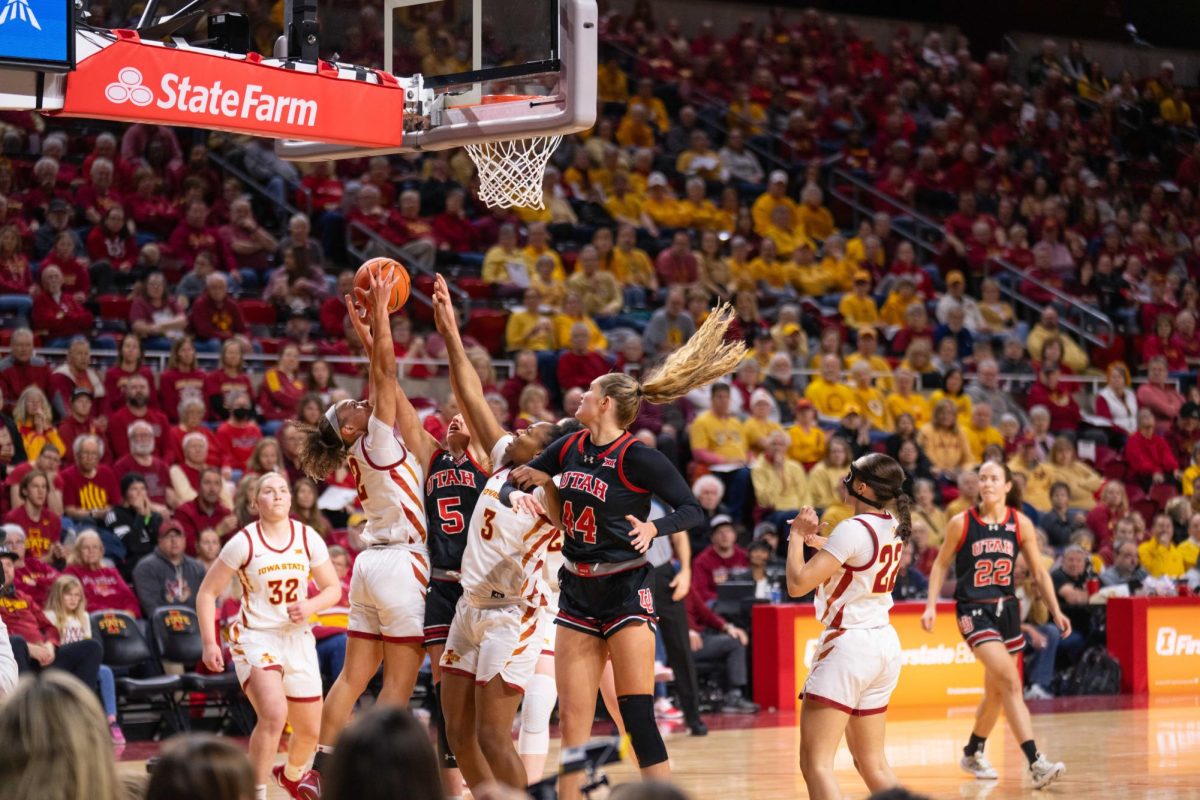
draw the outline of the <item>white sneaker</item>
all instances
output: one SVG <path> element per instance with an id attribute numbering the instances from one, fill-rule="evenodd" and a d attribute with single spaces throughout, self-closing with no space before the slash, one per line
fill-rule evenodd
<path id="1" fill-rule="evenodd" d="M 1046 700 L 1055 698 L 1052 694 L 1039 685 L 1033 684 L 1025 692 L 1023 697 L 1027 700 Z"/>
<path id="2" fill-rule="evenodd" d="M 662 720 L 675 721 L 683 719 L 683 712 L 676 708 L 668 698 L 660 698 L 655 701 L 654 707 L 656 718 Z"/>
<path id="3" fill-rule="evenodd" d="M 675 678 L 673 670 L 659 661 L 655 661 L 655 682 L 673 682 Z"/>
<path id="4" fill-rule="evenodd" d="M 1050 762 L 1043 755 L 1039 753 L 1035 762 L 1029 766 L 1034 788 L 1041 789 L 1048 786 L 1065 773 L 1065 765 L 1061 762 Z"/>
<path id="5" fill-rule="evenodd" d="M 960 765 L 962 769 L 980 780 L 994 780 L 998 779 L 998 773 L 986 758 L 982 752 L 978 752 L 971 756 L 964 755 L 960 761 Z"/>

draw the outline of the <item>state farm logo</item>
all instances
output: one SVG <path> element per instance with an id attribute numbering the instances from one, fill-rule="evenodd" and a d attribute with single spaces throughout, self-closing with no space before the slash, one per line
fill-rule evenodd
<path id="1" fill-rule="evenodd" d="M 1162 656 L 1200 656 L 1200 641 L 1189 634 L 1182 634 L 1172 627 L 1159 627 L 1155 642 L 1155 653 Z"/>
<path id="2" fill-rule="evenodd" d="M 125 67 L 118 71 L 118 81 L 109 84 L 105 90 L 105 96 L 111 102 L 118 104 L 129 102 L 136 106 L 143 107 L 148 105 L 154 100 L 152 91 L 143 85 L 143 78 L 141 72 L 133 67 Z"/>
<path id="3" fill-rule="evenodd" d="M 250 83 L 241 88 L 224 88 L 220 79 L 206 85 L 192 82 L 192 77 L 169 72 L 162 76 L 157 97 L 151 89 L 143 84 L 143 76 L 140 70 L 126 65 L 118 71 L 117 80 L 106 87 L 104 97 L 113 104 L 129 103 L 140 108 L 153 104 L 161 109 L 204 115 L 312 128 L 317 123 L 318 103 L 312 99 L 271 94 L 261 85 Z"/>

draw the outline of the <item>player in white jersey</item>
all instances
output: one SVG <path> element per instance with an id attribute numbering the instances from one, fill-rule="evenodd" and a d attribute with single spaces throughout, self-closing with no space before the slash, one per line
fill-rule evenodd
<path id="1" fill-rule="evenodd" d="M 305 432 L 299 463 L 313 480 L 323 480 L 344 460 L 356 481 L 358 499 L 368 520 L 361 539 L 368 545 L 355 561 L 349 592 L 351 606 L 345 663 L 326 700 L 312 785 L 304 787 L 312 796 L 319 796 L 319 776 L 356 703 L 383 662 L 384 678 L 378 702 L 406 706 L 424 658 L 423 633 L 425 596 L 431 575 L 426 539 L 423 483 L 425 469 L 438 445 L 426 431 L 399 384 L 387 306 L 397 276 L 373 271 L 369 292 L 356 288 L 356 296 L 345 298 L 352 325 L 371 357 L 369 401 L 344 400 L 330 407 L 316 426 L 301 427 Z"/>
<path id="2" fill-rule="evenodd" d="M 342 587 L 318 532 L 289 518 L 292 497 L 285 477 L 270 472 L 258 480 L 251 493 L 259 519 L 231 536 L 205 577 L 197 596 L 197 613 L 204 646 L 203 662 L 218 674 L 224 667 L 222 652 L 216 637 L 215 613 L 217 597 L 236 575 L 242 589 L 241 610 L 228 635 L 235 672 L 258 717 L 249 744 L 249 756 L 255 771 L 256 800 L 265 800 L 268 775 L 294 798 L 300 798 L 309 759 L 315 750 L 322 711 L 322 684 L 309 617 L 338 603 Z M 281 735 L 288 721 L 293 729 L 286 764 L 272 768 Z M 310 574 L 320 590 L 316 597 L 306 597 Z"/>
<path id="3" fill-rule="evenodd" d="M 899 677 L 901 652 L 897 635 L 890 623 L 891 593 L 899 569 L 901 553 L 911 533 L 910 508 L 913 500 L 904 492 L 905 472 L 893 458 L 873 452 L 854 461 L 842 485 L 856 515 L 838 524 L 826 539 L 818 534 L 820 526 L 815 510 L 806 506 L 792 522 L 786 575 L 790 595 L 800 598 L 815 589 L 817 618 L 826 626 L 802 691 L 800 764 L 810 796 L 816 800 L 841 797 L 834 771 L 834 757 L 844 733 L 858 771 L 872 793 L 898 785 L 884 753 L 885 711 Z M 804 544 L 819 551 L 806 563 Z"/>
<path id="4" fill-rule="evenodd" d="M 547 549 L 542 576 L 547 588 L 547 603 L 541 610 L 543 636 L 540 653 L 533 676 L 529 680 L 521 708 L 521 725 L 518 738 L 518 752 L 525 767 L 527 782 L 531 784 L 542 780 L 545 763 L 549 748 L 549 722 L 558 698 L 555 677 L 554 650 L 557 626 L 553 622 L 558 615 L 559 571 L 564 563 L 561 539 L 555 539 Z"/>
<path id="5" fill-rule="evenodd" d="M 546 551 L 560 536 L 555 519 L 518 510 L 500 496 L 513 467 L 527 463 L 548 444 L 567 432 L 559 426 L 541 422 L 515 434 L 505 434 L 486 401 L 481 383 L 465 352 L 445 281 L 440 275 L 435 282 L 434 312 L 438 330 L 445 339 L 452 387 L 472 440 L 489 453 L 493 472 L 478 500 L 471 520 L 461 568 L 463 597 L 459 600 L 441 659 L 443 711 L 449 743 L 468 786 L 473 788 L 492 778 L 510 786 L 525 786 L 525 771 L 511 738 L 511 725 L 542 648 L 544 620 L 541 610 L 549 602 L 542 574 Z"/>

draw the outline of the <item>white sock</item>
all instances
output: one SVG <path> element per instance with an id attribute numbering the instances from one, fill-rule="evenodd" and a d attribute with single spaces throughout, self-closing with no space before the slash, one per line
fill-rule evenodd
<path id="1" fill-rule="evenodd" d="M 518 753 L 522 755 L 542 755 L 548 753 L 549 743 L 549 721 L 557 700 L 557 695 L 555 678 L 542 674 L 535 674 L 529 679 L 521 709 L 521 726 L 518 743 Z"/>
<path id="2" fill-rule="evenodd" d="M 283 771 L 284 777 L 291 781 L 298 781 L 304 774 L 306 765 L 295 766 L 290 762 L 286 762 Z"/>
<path id="3" fill-rule="evenodd" d="M 317 751 L 323 753 L 332 754 L 336 748 L 332 745 L 326 745 L 318 744 Z"/>
<path id="4" fill-rule="evenodd" d="M 255 800 L 267 800 L 267 786 L 263 784 L 255 785 L 255 794 L 254 796 Z"/>

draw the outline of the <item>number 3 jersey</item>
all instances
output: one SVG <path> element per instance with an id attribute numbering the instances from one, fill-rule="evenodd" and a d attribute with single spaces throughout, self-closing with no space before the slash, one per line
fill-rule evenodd
<path id="1" fill-rule="evenodd" d="M 964 528 L 955 559 L 955 601 L 968 603 L 1013 598 L 1015 594 L 1012 578 L 1013 569 L 1020 544 L 1018 517 L 1012 508 L 1007 508 L 1003 522 L 991 524 L 983 522 L 975 508 L 970 508 L 964 514 Z"/>
<path id="2" fill-rule="evenodd" d="M 488 480 L 476 504 L 470 521 L 466 548 L 462 558 L 461 581 L 466 601 L 474 607 L 504 606 L 519 602 L 541 607 L 548 604 L 548 590 L 542 573 L 547 550 L 561 535 L 546 516 L 534 517 L 504 505 L 500 499 L 500 491 L 508 480 L 512 465 L 504 464 Z M 492 465 L 501 465 L 504 460 L 504 454 L 513 437 L 506 435 L 499 439 L 491 453 Z M 539 487 L 534 493 L 540 501 L 545 495 Z"/>
<path id="3" fill-rule="evenodd" d="M 896 535 L 897 520 L 888 514 L 865 513 L 845 520 L 835 527 L 823 548 L 824 552 L 834 557 L 842 565 L 816 591 L 815 609 L 818 618 L 826 627 L 838 629 L 874 628 L 889 624 L 889 610 L 893 604 L 891 592 L 898 572 L 903 543 Z"/>
<path id="4" fill-rule="evenodd" d="M 288 519 L 290 534 L 287 545 L 278 550 L 267 543 L 258 522 L 250 524 L 233 535 L 222 548 L 219 559 L 235 571 L 242 589 L 241 607 L 238 620 L 245 629 L 290 632 L 308 629 L 308 622 L 292 623 L 286 607 L 307 597 L 307 587 L 311 570 L 329 560 L 326 544 L 315 530 L 297 521 Z"/>

